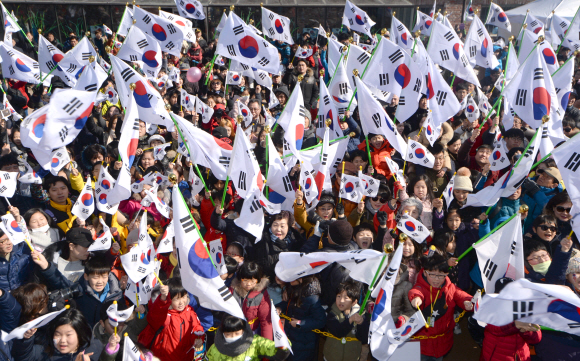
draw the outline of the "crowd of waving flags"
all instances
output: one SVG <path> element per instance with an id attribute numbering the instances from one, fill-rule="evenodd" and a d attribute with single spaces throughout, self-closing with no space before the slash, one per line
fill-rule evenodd
<path id="1" fill-rule="evenodd" d="M 302 150 L 306 111 L 300 86 L 295 87 L 279 119 L 271 121 L 284 129 L 284 157 L 279 157 L 269 135 L 266 140 L 269 149 L 267 177 L 261 171 L 246 134 L 238 131 L 233 146 L 213 137 L 167 109 L 162 97 L 149 81 L 157 81 L 163 52 L 179 56 L 183 41 L 195 42 L 190 19 L 205 19 L 202 3 L 196 0 L 175 0 L 180 16 L 161 11 L 156 15 L 137 7 L 126 6 L 117 34 L 125 37 L 116 56 L 110 54 L 110 64 L 101 59 L 86 36 L 70 52 L 62 53 L 39 34 L 38 62 L 11 47 L 11 33 L 22 31 L 12 15 L 2 6 L 6 35 L 0 49 L 4 76 L 34 84 L 50 81 L 50 75 L 58 75 L 72 89 L 55 91 L 49 104 L 26 116 L 21 125 L 22 144 L 31 150 L 42 167 L 56 174 L 70 159 L 65 148 L 83 128 L 95 104 L 118 97 L 126 112 L 118 145 L 122 166 L 116 180 L 103 168 L 93 189 L 89 177 L 71 213 L 85 220 L 96 210 L 114 215 L 119 203 L 148 184 L 154 187 L 142 201 L 145 206 L 153 203 L 166 218 L 172 210 L 174 219 L 159 247 L 169 252 L 173 238 L 185 288 L 197 296 L 201 306 L 245 317 L 219 276 L 220 264 L 213 258 L 179 189 L 172 191 L 172 209 L 156 196 L 157 185 L 168 181 L 161 175 L 150 175 L 131 184 L 130 168 L 134 163 L 139 136 L 139 120 L 179 132 L 179 152 L 198 166 L 208 167 L 219 180 L 231 180 L 238 194 L 246 200 L 236 224 L 260 240 L 265 222 L 264 212 L 272 214 L 291 209 L 294 194 L 287 170 L 300 162 L 300 186 L 308 203 L 315 205 L 323 191 L 332 189 L 330 180 L 342 162 L 348 140 L 341 137 L 339 117 L 358 108 L 364 135 L 381 134 L 407 161 L 432 169 L 435 157 L 421 143 L 403 138 L 380 102 L 398 96 L 396 122 L 404 122 L 417 111 L 419 99 L 425 95 L 430 112 L 424 129 L 431 144 L 437 139 L 442 124 L 464 108 L 470 121 L 495 112 L 481 91 L 474 67 L 493 68 L 498 65 L 486 24 L 511 31 L 510 21 L 501 7 L 493 3 L 484 22 L 474 12 L 470 2 L 463 16 L 472 22 L 464 43 L 444 15 L 435 12 L 436 3 L 429 15 L 417 10 L 413 30 L 431 36 L 427 45 L 393 16 L 390 40 L 370 31 L 376 23 L 359 7 L 347 0 L 342 19 L 343 26 L 374 39 L 371 46 L 344 45 L 328 37 L 328 62 L 332 80 L 321 85 L 317 135 L 322 139 L 322 149 Z M 528 12 L 518 36 L 519 55 L 511 43 L 501 79 L 496 84 L 506 110 L 505 129 L 510 129 L 510 111 L 547 135 L 532 138 L 519 161 L 494 184 L 468 197 L 466 206 L 489 206 L 518 189 L 539 155 L 553 154 L 573 202 L 580 200 L 577 178 L 580 138 L 567 139 L 562 132 L 562 120 L 568 101 L 574 67 L 573 57 L 560 67 L 557 62 L 554 47 L 580 48 L 575 32 L 567 30 L 580 26 L 578 13 L 570 23 L 553 15 L 550 40 L 538 38 L 545 33 L 544 24 Z M 564 288 L 533 284 L 523 280 L 523 255 L 519 214 L 490 236 L 474 246 L 487 293 L 492 293 L 496 278 L 507 275 L 517 280 L 498 295 L 483 296 L 476 319 L 500 325 L 514 320 L 512 300 L 542 299 L 534 314 L 517 314 L 517 318 L 573 333 L 579 332 L 566 328 L 567 308 L 580 305 Z M 425 322 L 418 313 L 397 329 L 389 312 L 392 292 L 403 252 L 400 246 L 388 266 L 381 267 L 384 253 L 371 250 L 343 253 L 281 254 L 275 270 L 279 278 L 287 282 L 322 270 L 334 261 L 351 271 L 350 276 L 373 287 L 376 300 L 371 323 L 371 349 L 378 360 L 385 360 Z M 221 15 L 216 53 L 223 64 L 230 63 L 227 84 L 238 84 L 242 75 L 254 78 L 259 85 L 272 89 L 271 75 L 280 72 L 278 49 L 267 38 L 292 45 L 291 20 L 263 7 L 261 32 L 232 12 Z M 120 258 L 129 277 L 126 293 L 136 304 L 148 302 L 160 264 L 155 259 L 157 251 L 147 233 L 147 216 L 143 211 L 138 244 Z M 341 174 L 339 196 L 355 202 L 378 195 L 378 181 L 360 172 L 357 176 Z M 470 95 L 461 104 L 439 70 L 444 67 L 458 77 L 476 85 L 479 103 Z M 421 243 L 430 235 L 425 225 L 406 214 L 397 223 L 397 228 Z M 202 123 L 210 121 L 213 110 L 194 96 L 182 91 L 182 107 L 200 114 Z M 16 173 L 0 172 L 0 196 L 11 197 L 16 189 Z M 51 313 L 2 336 L 3 341 L 57 316 Z M 494 169 L 504 168 L 506 151 L 500 139 L 493 153 Z M 96 249 L 107 249 L 113 240 L 109 229 L 103 222 L 103 231 L 97 238 Z M 3 218 L 1 226 L 15 243 L 25 240 L 9 230 L 15 222 Z M 29 166 L 19 181 L 39 184 L 39 178 Z M 198 193 L 203 187 L 202 176 L 194 172 L 192 164 L 190 180 Z M 116 86 L 98 94 L 109 72 L 115 75 Z M 276 345 L 289 347 L 284 331 L 278 327 Z M 299 47 L 294 57 L 303 58 L 312 56 L 312 49 Z M 237 101 L 239 114 L 252 120 L 248 107 Z M 453 179 L 443 193 L 448 205 L 452 199 Z M 389 158 L 386 163 L 398 178 L 403 174 Z M 142 66 L 143 76 L 126 63 L 135 62 Z M 384 273 L 375 284 L 373 275 Z"/>

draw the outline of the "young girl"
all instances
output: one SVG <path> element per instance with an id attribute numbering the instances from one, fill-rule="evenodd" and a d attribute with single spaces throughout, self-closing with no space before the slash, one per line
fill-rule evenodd
<path id="1" fill-rule="evenodd" d="M 455 235 L 453 231 L 442 229 L 436 231 L 433 237 L 433 241 L 431 243 L 431 247 L 435 247 L 441 255 L 445 255 L 448 259 L 448 265 L 451 267 L 449 271 L 449 278 L 456 286 L 458 282 L 457 258 L 454 257 L 455 253 L 456 247 Z"/>
<path id="2" fill-rule="evenodd" d="M 433 192 L 433 186 L 432 182 L 428 176 L 423 174 L 417 177 L 412 181 L 407 189 L 409 196 L 417 199 L 421 202 L 423 206 L 423 210 L 420 217 L 421 223 L 427 227 L 427 228 L 432 229 L 432 219 L 433 205 L 432 203 L 435 198 Z"/>
<path id="3" fill-rule="evenodd" d="M 420 267 L 419 264 L 419 259 L 421 255 L 422 246 L 408 236 L 403 243 L 403 257 L 401 263 L 407 267 L 409 277 L 409 281 L 413 286 L 416 282 L 417 278 L 417 274 Z"/>
<path id="4" fill-rule="evenodd" d="M 273 340 L 273 334 L 271 318 L 271 306 L 270 299 L 267 288 L 269 282 L 267 277 L 264 277 L 261 267 L 254 262 L 245 262 L 238 271 L 236 277 L 232 282 L 230 290 L 242 309 L 244 315 L 248 321 L 255 320 L 250 326 L 255 334 L 259 332 L 262 337 Z"/>
<path id="5" fill-rule="evenodd" d="M 150 345 L 151 351 L 163 361 L 182 360 L 193 359 L 193 347 L 197 352 L 202 350 L 205 336 L 204 331 L 195 312 L 189 305 L 190 301 L 188 292 L 183 288 L 180 278 L 170 278 L 164 286 L 160 286 L 160 294 L 155 301 L 150 301 L 147 319 L 149 324 L 139 336 L 139 342 L 144 345 Z"/>
<path id="6" fill-rule="evenodd" d="M 421 360 L 439 360 L 450 351 L 453 345 L 454 311 L 456 305 L 468 311 L 473 310 L 473 305 L 470 301 L 472 296 L 456 287 L 447 276 L 449 267 L 446 257 L 436 252 L 429 256 L 422 257 L 421 262 L 423 268 L 420 272 L 415 286 L 409 291 L 408 296 L 413 307 L 421 310 L 430 327 L 421 329 L 415 336 L 428 336 L 421 340 Z M 434 338 L 429 336 L 442 335 L 444 336 Z"/>
<path id="7" fill-rule="evenodd" d="M 25 220 L 29 230 L 32 244 L 35 249 L 40 252 L 44 251 L 45 248 L 54 243 L 58 242 L 61 238 L 59 234 L 59 229 L 51 227 L 52 223 L 52 218 L 45 212 L 39 208 L 31 208 L 23 216 L 24 220 Z"/>

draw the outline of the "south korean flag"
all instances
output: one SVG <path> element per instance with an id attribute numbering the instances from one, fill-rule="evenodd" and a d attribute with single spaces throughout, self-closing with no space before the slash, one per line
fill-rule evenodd
<path id="1" fill-rule="evenodd" d="M 2 59 L 2 71 L 4 78 L 20 80 L 26 82 L 26 83 L 39 84 L 41 80 L 39 63 L 27 56 L 4 43 L 0 41 L 0 56 Z"/>
<path id="2" fill-rule="evenodd" d="M 412 217 L 407 213 L 403 214 L 400 219 L 396 227 L 414 240 L 419 243 L 423 243 L 428 236 L 429 238 L 430 234 L 429 229 L 425 226 L 418 220 Z"/>
<path id="3" fill-rule="evenodd" d="M 183 89 L 181 89 L 181 105 L 188 111 L 194 111 L 195 109 L 195 97 L 189 94 Z"/>
<path id="4" fill-rule="evenodd" d="M 434 164 L 434 157 L 432 153 L 420 143 L 413 140 L 409 138 L 406 156 L 406 160 L 419 165 L 423 166 L 427 168 L 433 168 Z"/>
<path id="5" fill-rule="evenodd" d="M 134 18 L 136 22 L 134 25 L 153 38 L 159 43 L 161 50 L 175 56 L 179 57 L 181 52 L 183 41 L 185 37 L 183 33 L 176 24 L 169 20 L 141 9 L 140 7 L 134 7 Z"/>
<path id="6" fill-rule="evenodd" d="M 87 219 L 93 214 L 95 206 L 92 184 L 90 176 L 88 176 L 82 191 L 72 208 L 71 213 L 79 218 L 83 221 Z"/>
<path id="7" fill-rule="evenodd" d="M 361 170 L 358 171 L 358 176 L 360 180 L 360 187 L 362 191 L 364 196 L 369 197 L 373 197 L 377 196 L 379 190 L 380 182 L 372 177 L 363 174 Z"/>
<path id="8" fill-rule="evenodd" d="M 227 74 L 226 80 L 226 84 L 231 85 L 240 85 L 242 81 L 242 76 L 238 72 L 232 71 L 228 71 Z"/>
<path id="9" fill-rule="evenodd" d="M 371 29 L 376 23 L 370 19 L 370 17 L 362 10 L 347 0 L 346 2 L 342 20 L 342 24 L 349 28 L 350 30 L 357 31 L 372 37 Z"/>
<path id="10" fill-rule="evenodd" d="M 499 141 L 495 143 L 494 149 L 489 157 L 490 167 L 490 171 L 496 171 L 504 169 L 510 165 L 510 161 L 507 156 L 507 151 L 504 140 L 500 139 Z"/>
<path id="11" fill-rule="evenodd" d="M 111 205 L 108 200 L 108 196 L 111 191 L 115 185 L 116 181 L 109 173 L 106 166 L 102 166 L 96 183 L 95 184 L 95 191 L 96 205 L 98 210 L 105 213 L 113 215 L 115 214 L 118 208 L 119 204 Z"/>
<path id="12" fill-rule="evenodd" d="M 189 183 L 191 186 L 191 191 L 192 197 L 199 193 L 203 188 L 204 190 L 204 185 L 202 181 L 195 172 L 193 168 L 193 164 L 190 164 L 189 179 L 188 178 Z"/>
<path id="13" fill-rule="evenodd" d="M 203 102 L 196 96 L 195 99 L 196 111 L 201 118 L 202 122 L 205 124 L 209 122 L 213 116 L 214 110 L 205 103 Z"/>
<path id="14" fill-rule="evenodd" d="M 339 194 L 340 197 L 358 204 L 361 201 L 364 194 L 363 190 L 361 189 L 360 180 L 358 177 L 347 175 L 343 173 L 341 177 L 340 189 Z"/>
<path id="15" fill-rule="evenodd" d="M 176 0 L 176 3 L 179 14 L 184 17 L 199 20 L 204 20 L 206 16 L 205 15 L 202 4 L 196 0 Z"/>
<path id="16" fill-rule="evenodd" d="M 57 149 L 52 152 L 52 157 L 50 172 L 51 170 L 52 175 L 56 176 L 61 169 L 67 164 L 71 161 L 68 151 L 65 147 L 60 147 L 62 148 Z"/>
<path id="17" fill-rule="evenodd" d="M 292 45 L 294 44 L 291 34 L 290 23 L 290 19 L 275 13 L 269 10 L 262 6 L 262 29 L 263 33 L 271 39 L 276 40 Z"/>
<path id="18" fill-rule="evenodd" d="M 111 247 L 113 237 L 110 231 L 110 229 L 103 220 L 102 217 L 99 217 L 99 220 L 102 226 L 102 230 L 95 240 L 90 246 L 87 251 L 90 252 L 105 250 L 109 250 Z"/>
<path id="19" fill-rule="evenodd" d="M 153 36 L 148 35 L 139 28 L 137 27 L 133 27 L 126 38 L 120 50 L 118 51 L 117 56 L 121 59 L 133 62 L 138 62 L 142 63 L 141 67 L 147 78 L 153 79 L 156 78 L 162 65 L 162 53 L 160 45 Z"/>

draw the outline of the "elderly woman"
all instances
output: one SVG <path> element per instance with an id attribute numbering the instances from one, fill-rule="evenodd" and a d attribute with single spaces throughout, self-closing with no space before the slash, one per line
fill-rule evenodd
<path id="1" fill-rule="evenodd" d="M 423 212 L 423 206 L 422 202 L 415 198 L 407 198 L 406 200 L 402 201 L 394 219 L 394 226 L 388 226 L 388 221 L 389 217 L 388 212 L 382 209 L 390 205 L 386 205 L 375 215 L 375 219 L 378 224 L 378 234 L 377 239 L 382 239 L 382 247 L 387 244 L 396 245 L 393 236 L 399 234 L 396 229 L 396 225 L 401 216 L 407 213 L 412 217 L 419 220 Z"/>

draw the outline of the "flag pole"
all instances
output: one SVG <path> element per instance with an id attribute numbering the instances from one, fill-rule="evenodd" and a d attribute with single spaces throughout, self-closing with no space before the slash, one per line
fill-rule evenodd
<path id="1" fill-rule="evenodd" d="M 370 285 L 367 291 L 364 299 L 362 303 L 359 311 L 359 315 L 361 315 L 364 313 L 366 305 L 375 286 L 380 272 L 381 272 L 383 264 L 387 257 L 387 254 L 385 253 L 382 258 L 378 268 Z"/>
<path id="2" fill-rule="evenodd" d="M 341 178 L 343 174 L 344 174 L 345 162 L 346 161 L 343 161 L 342 164 L 342 169 Z M 340 195 L 340 191 L 339 193 L 339 203 L 342 203 L 342 199 Z M 321 192 L 322 194 L 322 191 Z"/>
<path id="3" fill-rule="evenodd" d="M 224 209 L 225 207 L 224 203 L 227 192 L 227 190 L 229 182 L 230 173 L 229 171 L 231 168 L 235 157 L 235 153 L 233 151 L 228 168 L 228 172 L 226 178 L 225 184 L 222 196 L 221 204 L 221 208 Z M 241 129 L 241 125 L 243 118 L 241 115 L 238 115 L 237 119 L 237 124 L 240 129 Z M 233 149 L 235 150 L 235 144 L 239 138 L 235 136 Z"/>
<path id="4" fill-rule="evenodd" d="M 343 140 L 349 137 L 354 137 L 355 134 L 353 132 L 348 135 L 329 141 L 329 145 L 338 141 Z M 318 144 L 301 150 L 304 151 L 313 149 L 317 147 L 321 147 L 323 144 L 324 143 L 320 143 Z M 285 158 L 295 155 L 292 153 L 289 154 L 281 156 L 281 158 Z"/>
<path id="5" fill-rule="evenodd" d="M 265 127 L 266 136 L 265 159 L 265 172 L 266 184 L 268 179 L 269 161 L 269 144 L 270 130 L 269 126 Z M 268 185 L 265 186 L 266 190 L 266 198 L 269 199 L 269 196 Z"/>
<path id="6" fill-rule="evenodd" d="M 212 59 L 210 66 L 210 68 L 206 77 L 205 85 L 207 86 L 208 83 L 212 73 L 214 65 L 215 60 L 219 54 L 215 53 L 213 58 Z"/>
<path id="7" fill-rule="evenodd" d="M 226 75 L 226 83 L 225 87 L 224 98 L 227 99 L 228 87 L 228 78 L 231 67 L 231 63 L 232 61 L 233 60 L 229 59 L 228 72 Z"/>
<path id="8" fill-rule="evenodd" d="M 440 196 L 439 199 L 442 199 L 444 194 L 445 189 Z M 457 173 L 456 171 L 453 176 L 454 178 Z"/>
<path id="9" fill-rule="evenodd" d="M 557 49 L 556 54 L 557 55 L 559 51 L 562 46 L 563 43 L 567 36 L 572 24 L 573 24 L 575 20 L 578 15 L 578 11 L 580 11 L 580 5 L 575 14 L 575 15 L 572 20 L 569 27 L 566 30 L 562 40 L 561 41 Z"/>
<path id="10" fill-rule="evenodd" d="M 178 131 L 179 135 L 183 141 L 184 145 L 186 146 L 187 150 L 191 157 L 191 152 L 189 148 L 188 143 L 186 139 L 183 135 L 176 121 L 171 114 L 170 112 L 169 114 L 170 116 L 174 124 L 174 125 Z M 203 184 L 205 189 L 208 193 L 210 192 L 196 163 L 192 161 L 192 163 L 195 167 L 199 177 L 201 180 Z M 213 206 L 215 207 L 215 203 L 211 197 L 210 198 L 210 202 L 211 200 Z M 170 108 L 169 104 L 166 104 L 166 109 Z"/>
<path id="11" fill-rule="evenodd" d="M 38 55 L 38 52 L 34 47 L 33 43 L 28 38 L 21 27 L 18 23 L 18 22 L 12 15 L 4 6 L 2 2 L 0 2 L 0 3 L 6 12 L 15 23 L 17 25 L 24 37 L 29 43 Z"/>

